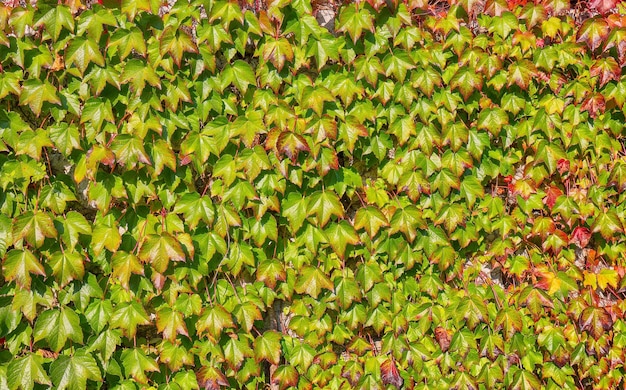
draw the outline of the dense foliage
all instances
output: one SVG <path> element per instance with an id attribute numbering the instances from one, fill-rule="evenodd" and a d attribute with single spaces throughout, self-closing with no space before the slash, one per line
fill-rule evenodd
<path id="1" fill-rule="evenodd" d="M 280 1 L 258 10 L 227 1 L 180 1 L 164 11 L 158 2 L 123 0 L 120 8 L 83 8 L 79 2 L 24 8 L 0 5 L 0 363 L 0 388 L 121 389 L 259 388 L 268 382 L 283 388 L 493 388 L 532 389 L 624 387 L 626 334 L 624 317 L 626 190 L 625 104 L 626 17 L 622 8 L 598 1 L 588 4 L 589 17 L 578 25 L 566 1 L 537 2 L 469 1 L 436 9 L 424 2 L 377 2 L 346 4 L 337 14 L 336 35 L 318 25 L 308 0 Z"/>

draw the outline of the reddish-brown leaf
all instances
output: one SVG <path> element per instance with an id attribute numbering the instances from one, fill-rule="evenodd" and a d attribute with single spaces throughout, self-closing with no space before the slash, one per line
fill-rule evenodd
<path id="1" fill-rule="evenodd" d="M 225 376 L 221 371 L 214 367 L 202 367 L 196 374 L 198 384 L 201 389 L 208 390 L 219 390 L 223 386 L 229 386 L 229 382 Z"/>
<path id="2" fill-rule="evenodd" d="M 586 42 L 593 52 L 600 46 L 609 33 L 609 25 L 603 18 L 595 17 L 586 20 L 581 26 L 578 31 L 577 38 L 577 42 Z"/>
<path id="3" fill-rule="evenodd" d="M 590 74 L 592 77 L 599 76 L 599 80 L 601 88 L 607 83 L 612 80 L 618 80 L 621 76 L 621 68 L 615 59 L 611 57 L 607 57 L 596 60 L 590 69 Z"/>
<path id="4" fill-rule="evenodd" d="M 299 152 L 304 151 L 311 151 L 305 139 L 300 135 L 289 131 L 285 131 L 280 134 L 277 144 L 278 150 L 285 154 L 289 158 L 293 161 L 297 159 Z"/>
<path id="5" fill-rule="evenodd" d="M 441 327 L 438 327 L 434 329 L 435 337 L 440 346 L 441 350 L 445 353 L 449 348 L 451 341 L 451 337 L 449 333 L 445 328 Z"/>
<path id="6" fill-rule="evenodd" d="M 596 340 L 600 338 L 604 333 L 612 328 L 613 320 L 605 308 L 601 307 L 588 307 L 583 310 L 578 320 L 578 324 L 581 331 L 587 331 Z"/>
<path id="7" fill-rule="evenodd" d="M 614 9 L 619 2 L 619 0 L 591 0 L 587 3 L 589 9 L 595 11 L 599 12 L 601 14 L 607 14 L 610 10 Z"/>
<path id="8" fill-rule="evenodd" d="M 580 249 L 584 248 L 588 245 L 591 235 L 590 230 L 585 227 L 579 226 L 575 228 L 570 237 L 570 243 L 575 243 Z"/>
<path id="9" fill-rule="evenodd" d="M 583 111 L 588 111 L 591 118 L 596 118 L 598 114 L 604 113 L 606 107 L 605 100 L 603 94 L 598 93 L 593 96 L 589 97 L 582 102 L 581 109 Z"/>
<path id="10" fill-rule="evenodd" d="M 567 174 L 570 170 L 570 164 L 569 160 L 565 159 L 559 159 L 557 163 L 557 169 L 558 171 L 562 176 Z"/>
<path id="11" fill-rule="evenodd" d="M 403 380 L 400 376 L 395 362 L 392 357 L 381 364 L 381 376 L 382 382 L 386 385 L 392 385 L 399 389 L 402 388 Z"/>
<path id="12" fill-rule="evenodd" d="M 562 195 L 563 195 L 563 193 L 561 189 L 555 186 L 552 186 L 547 189 L 546 194 L 546 195 L 543 200 L 544 204 L 546 204 L 548 207 L 553 208 L 554 204 L 555 204 L 558 197 Z"/>

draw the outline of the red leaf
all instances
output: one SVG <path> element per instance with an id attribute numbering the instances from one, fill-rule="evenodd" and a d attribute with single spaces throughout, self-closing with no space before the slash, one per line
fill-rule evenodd
<path id="1" fill-rule="evenodd" d="M 594 10 L 600 13 L 601 14 L 605 14 L 609 12 L 611 10 L 616 7 L 616 6 L 619 2 L 619 0 L 591 0 L 588 2 L 588 6 L 590 10 Z"/>
<path id="2" fill-rule="evenodd" d="M 403 384 L 403 380 L 400 376 L 395 362 L 392 358 L 384 362 L 381 366 L 381 374 L 382 382 L 386 385 L 393 385 L 400 390 Z"/>
<path id="3" fill-rule="evenodd" d="M 296 160 L 300 151 L 311 151 L 305 139 L 300 135 L 289 131 L 285 131 L 280 134 L 277 145 L 279 150 L 285 154 L 289 158 L 293 161 Z"/>
<path id="4" fill-rule="evenodd" d="M 562 190 L 557 187 L 553 186 L 552 186 L 546 191 L 546 195 L 543 200 L 544 204 L 551 208 L 553 207 L 556 201 L 559 196 L 563 195 L 563 194 Z"/>
<path id="5" fill-rule="evenodd" d="M 570 237 L 570 243 L 575 243 L 580 249 L 584 248 L 588 245 L 591 235 L 591 233 L 588 228 L 579 226 L 575 228 Z"/>
<path id="6" fill-rule="evenodd" d="M 451 341 L 451 339 L 450 335 L 447 330 L 442 327 L 438 327 L 434 329 L 435 335 L 435 337 L 440 346 L 441 350 L 445 353 L 449 348 Z"/>
<path id="7" fill-rule="evenodd" d="M 196 374 L 198 384 L 201 389 L 208 390 L 220 390 L 221 386 L 229 386 L 229 382 L 223 373 L 214 367 L 202 367 Z"/>
<path id="8" fill-rule="evenodd" d="M 570 164 L 569 160 L 565 159 L 559 159 L 557 163 L 557 169 L 561 175 L 564 175 L 570 171 Z"/>
<path id="9" fill-rule="evenodd" d="M 593 52 L 600 46 L 609 33 L 609 25 L 603 18 L 595 17 L 586 20 L 581 26 L 578 31 L 577 42 L 586 42 Z"/>
<path id="10" fill-rule="evenodd" d="M 599 307 L 588 307 L 581 312 L 578 323 L 581 331 L 588 331 L 592 337 L 596 340 L 602 336 L 604 332 L 610 330 L 613 324 L 613 320 L 612 318 L 605 308 Z"/>
<path id="11" fill-rule="evenodd" d="M 592 77 L 599 76 L 600 86 L 602 87 L 607 83 L 612 80 L 618 80 L 621 76 L 621 68 L 617 62 L 614 58 L 609 57 L 596 60 L 590 69 L 590 74 Z"/>
<path id="12" fill-rule="evenodd" d="M 590 117 L 594 118 L 598 116 L 598 112 L 603 113 L 606 107 L 604 98 L 602 94 L 598 93 L 595 95 L 590 97 L 583 101 L 581 108 L 582 111 L 588 111 L 590 116 Z"/>

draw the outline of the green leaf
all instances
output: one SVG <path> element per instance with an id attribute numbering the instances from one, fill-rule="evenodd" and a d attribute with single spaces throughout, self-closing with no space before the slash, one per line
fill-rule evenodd
<path id="1" fill-rule="evenodd" d="M 157 272 L 164 273 L 167 269 L 170 261 L 184 262 L 186 260 L 184 252 L 179 242 L 175 237 L 168 233 L 163 233 L 159 235 L 153 234 L 147 236 L 137 256 L 145 263 L 150 263 Z"/>
<path id="2" fill-rule="evenodd" d="M 79 350 L 71 356 L 61 355 L 51 363 L 50 370 L 51 378 L 57 389 L 65 389 L 76 390 L 85 389 L 87 384 L 87 380 L 98 381 L 102 381 L 101 372 L 93 356 L 81 350 Z"/>
<path id="3" fill-rule="evenodd" d="M 80 124 L 91 122 L 92 126 L 98 131 L 100 130 L 104 121 L 114 123 L 115 119 L 110 101 L 108 100 L 97 98 L 91 98 L 86 101 L 81 114 Z M 120 135 L 121 139 L 126 139 L 131 136 L 125 135 Z"/>
<path id="4" fill-rule="evenodd" d="M 286 281 L 286 274 L 284 266 L 281 262 L 275 259 L 265 259 L 267 260 L 260 261 L 257 267 L 256 274 L 256 280 L 259 281 L 264 282 L 267 287 L 274 289 L 276 286 L 277 281 Z"/>
<path id="5" fill-rule="evenodd" d="M 335 287 L 328 277 L 321 269 L 308 266 L 301 271 L 294 288 L 297 293 L 310 295 L 314 298 L 318 297 L 322 289 L 332 290 Z"/>
<path id="6" fill-rule="evenodd" d="M 66 307 L 62 307 L 58 310 L 47 310 L 38 316 L 34 329 L 34 342 L 45 339 L 52 350 L 58 353 L 63 347 L 68 339 L 80 344 L 83 342 L 83 333 L 80 324 L 80 320 L 78 316 L 72 309 Z M 52 376 L 53 381 L 59 386 L 59 382 L 55 378 L 54 372 Z"/>
<path id="7" fill-rule="evenodd" d="M 477 124 L 479 129 L 484 129 L 488 131 L 495 137 L 499 136 L 501 130 L 503 126 L 509 123 L 509 119 L 507 113 L 503 109 L 499 108 L 492 108 L 486 109 L 480 112 Z"/>
<path id="8" fill-rule="evenodd" d="M 42 365 L 44 361 L 43 357 L 34 353 L 30 353 L 25 356 L 11 360 L 7 368 L 7 383 L 10 389 L 17 389 L 28 390 L 34 388 L 34 383 L 51 386 L 52 383 Z"/>
<path id="9" fill-rule="evenodd" d="M 477 199 L 482 199 L 484 196 L 484 188 L 481 182 L 474 176 L 470 175 L 463 178 L 460 185 L 460 194 L 465 198 L 467 203 L 470 208 L 474 205 Z"/>
<path id="10" fill-rule="evenodd" d="M 140 95 L 144 90 L 146 83 L 156 88 L 161 88 L 161 84 L 159 76 L 155 72 L 152 67 L 151 67 L 142 61 L 135 59 L 131 59 L 126 64 L 121 76 L 121 83 L 123 84 L 130 83 L 131 86 L 136 95 Z"/>
<path id="11" fill-rule="evenodd" d="M 69 33 L 74 33 L 74 18 L 69 7 L 62 5 L 58 5 L 53 7 L 36 22 L 34 27 L 36 28 L 41 26 L 45 27 L 47 33 L 52 37 L 53 41 L 57 41 L 64 27 Z"/>
<path id="12" fill-rule="evenodd" d="M 367 206 L 369 207 L 360 208 L 356 213 L 354 223 L 354 227 L 357 229 L 365 229 L 372 239 L 378 233 L 381 227 L 386 227 L 390 225 L 385 216 L 380 210 L 373 206 Z"/>
<path id="13" fill-rule="evenodd" d="M 309 204 L 308 206 L 307 215 L 316 215 L 318 226 L 323 228 L 334 214 L 337 218 L 342 218 L 344 214 L 343 206 L 335 193 L 331 191 L 317 191 L 310 196 Z"/>
<path id="14" fill-rule="evenodd" d="M 463 66 L 458 70 L 452 78 L 449 83 L 450 87 L 457 89 L 466 100 L 476 91 L 480 92 L 482 90 L 483 82 L 482 77 L 476 70 L 471 67 L 467 66 Z"/>
<path id="15" fill-rule="evenodd" d="M 326 235 L 331 246 L 339 257 L 343 259 L 345 255 L 346 248 L 348 244 L 353 245 L 359 244 L 360 240 L 354 228 L 346 221 L 340 221 L 337 223 L 331 223 L 325 230 Z"/>
<path id="16" fill-rule="evenodd" d="M 81 73 L 83 75 L 89 64 L 93 62 L 101 67 L 105 67 L 105 61 L 97 42 L 89 38 L 77 37 L 69 44 L 66 53 L 66 63 L 73 63 L 77 66 Z"/>
<path id="17" fill-rule="evenodd" d="M 219 340 L 221 333 L 224 328 L 231 328 L 235 327 L 231 314 L 219 305 L 213 305 L 206 309 L 196 324 L 196 330 L 199 335 L 205 334 L 213 340 Z"/>
<path id="18" fill-rule="evenodd" d="M 146 355 L 144 351 L 138 348 L 131 349 L 125 349 L 121 355 L 121 360 L 126 374 L 131 377 L 136 381 L 143 384 L 148 384 L 148 379 L 145 373 L 152 372 L 160 372 L 159 366 L 153 358 Z"/>
<path id="19" fill-rule="evenodd" d="M 107 47 L 110 52 L 114 48 L 118 48 L 118 54 L 122 60 L 124 59 L 133 52 L 143 56 L 147 53 L 146 41 L 141 30 L 136 27 L 133 27 L 128 30 L 124 29 L 116 29 L 109 40 Z"/>
<path id="20" fill-rule="evenodd" d="M 347 6 L 342 8 L 340 12 L 336 29 L 339 32 L 347 32 L 352 38 L 354 45 L 361 36 L 364 30 L 368 30 L 374 33 L 374 18 L 368 8 L 363 6 L 358 7 L 354 4 L 350 4 Z"/>
<path id="21" fill-rule="evenodd" d="M 180 312 L 167 307 L 163 307 L 157 311 L 156 315 L 157 317 L 156 322 L 157 330 L 163 334 L 163 338 L 168 340 L 173 343 L 179 333 L 181 335 L 189 336 L 186 325 L 183 318 L 183 314 Z"/>
<path id="22" fill-rule="evenodd" d="M 67 250 L 62 252 L 56 252 L 50 257 L 49 264 L 52 269 L 52 273 L 59 284 L 62 287 L 66 285 L 71 281 L 75 279 L 82 279 L 85 271 L 83 261 L 83 257 L 77 252 Z"/>
<path id="23" fill-rule="evenodd" d="M 265 360 L 272 364 L 277 365 L 280 363 L 281 351 L 281 345 L 282 335 L 275 331 L 265 331 L 262 335 L 257 337 L 254 342 L 254 350 L 255 360 L 258 362 L 262 360 Z"/>
<path id="24" fill-rule="evenodd" d="M 60 105 L 61 101 L 58 96 L 56 88 L 47 80 L 43 82 L 36 79 L 29 79 L 24 82 L 22 90 L 20 94 L 20 104 L 25 105 L 27 104 L 35 115 L 39 116 L 42 110 L 42 107 L 45 101 L 52 104 Z"/>
<path id="25" fill-rule="evenodd" d="M 7 282 L 14 281 L 21 287 L 30 290 L 31 282 L 31 274 L 37 274 L 43 276 L 46 274 L 44 268 L 32 252 L 26 249 L 22 250 L 12 249 L 7 254 L 3 264 L 3 271 L 4 277 Z"/>
<path id="26" fill-rule="evenodd" d="M 234 64 L 226 67 L 222 72 L 221 76 L 225 82 L 232 83 L 243 93 L 245 94 L 248 89 L 248 86 L 257 86 L 256 77 L 254 71 L 248 63 L 238 59 Z"/>
<path id="27" fill-rule="evenodd" d="M 278 71 L 282 70 L 286 61 L 293 61 L 294 57 L 293 49 L 290 43 L 284 38 L 267 38 L 267 39 L 262 46 L 262 53 L 264 61 L 270 61 Z"/>
<path id="28" fill-rule="evenodd" d="M 149 325 L 151 322 L 143 306 L 139 302 L 133 301 L 132 302 L 122 303 L 116 307 L 110 322 L 110 327 L 114 329 L 117 328 L 121 328 L 127 337 L 132 338 L 136 335 L 137 327 L 139 325 Z"/>
<path id="29" fill-rule="evenodd" d="M 244 23 L 244 16 L 240 7 L 236 2 L 227 1 L 223 0 L 220 0 L 215 2 L 213 6 L 209 15 L 209 21 L 212 22 L 219 19 L 222 24 L 227 27 L 235 20 L 242 24 Z"/>
<path id="30" fill-rule="evenodd" d="M 145 151 L 143 142 L 139 138 L 129 135 L 123 134 L 117 136 L 111 144 L 111 149 L 115 154 L 117 161 L 127 167 L 127 169 L 133 169 L 136 165 L 138 161 L 144 164 L 151 165 L 151 161 Z"/>
<path id="31" fill-rule="evenodd" d="M 84 235 L 86 236 L 91 235 L 92 231 L 91 225 L 82 214 L 72 210 L 70 211 L 60 220 L 62 228 L 59 230 L 59 234 L 64 244 L 68 246 L 71 249 L 75 248 L 79 240 L 79 235 Z"/>
<path id="32" fill-rule="evenodd" d="M 112 314 L 113 310 L 111 301 L 107 300 L 100 300 L 96 299 L 89 305 L 85 311 L 85 316 L 94 331 L 100 334 L 108 324 L 110 318 Z"/>
<path id="33" fill-rule="evenodd" d="M 499 16 L 492 18 L 490 24 L 488 28 L 489 32 L 496 33 L 502 38 L 507 38 L 511 31 L 518 30 L 518 19 L 512 12 L 506 11 Z"/>

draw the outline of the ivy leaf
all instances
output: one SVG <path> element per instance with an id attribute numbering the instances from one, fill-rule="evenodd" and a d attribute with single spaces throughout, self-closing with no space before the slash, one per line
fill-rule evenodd
<path id="1" fill-rule="evenodd" d="M 503 39 L 507 38 L 511 31 L 517 31 L 519 24 L 518 18 L 512 12 L 506 11 L 501 14 L 500 16 L 492 18 L 490 24 L 488 28 L 489 32 L 495 33 L 499 35 Z"/>
<path id="2" fill-rule="evenodd" d="M 90 38 L 80 37 L 76 37 L 69 45 L 66 52 L 66 63 L 74 63 L 77 67 L 83 75 L 89 64 L 93 62 L 101 67 L 105 66 L 104 58 L 97 43 Z"/>
<path id="3" fill-rule="evenodd" d="M 310 196 L 309 204 L 308 206 L 307 215 L 314 215 L 316 216 L 319 227 L 324 227 L 333 215 L 341 219 L 344 215 L 344 211 L 343 206 L 335 193 L 331 191 L 317 191 Z"/>
<path id="4" fill-rule="evenodd" d="M 364 30 L 368 30 L 374 32 L 373 16 L 367 7 L 361 6 L 357 7 L 354 3 L 342 8 L 339 16 L 336 30 L 340 32 L 347 32 L 352 38 L 354 45 L 361 36 Z"/>
<path id="5" fill-rule="evenodd" d="M 60 286 L 62 287 L 66 285 L 71 281 L 77 279 L 82 279 L 85 271 L 84 267 L 83 258 L 79 253 L 67 250 L 63 252 L 56 252 L 50 257 L 49 264 L 52 269 L 52 272 Z"/>
<path id="6" fill-rule="evenodd" d="M 302 294 L 307 294 L 317 299 L 322 289 L 333 290 L 334 286 L 330 279 L 328 277 L 321 269 L 308 266 L 301 271 L 294 288 L 297 293 Z"/>
<path id="7" fill-rule="evenodd" d="M 67 213 L 60 221 L 61 229 L 59 230 L 59 234 L 64 244 L 68 246 L 71 249 L 75 248 L 78 242 L 80 234 L 86 236 L 91 235 L 92 231 L 91 225 L 82 214 L 72 210 Z"/>
<path id="8" fill-rule="evenodd" d="M 609 240 L 616 234 L 624 233 L 623 227 L 621 222 L 617 214 L 614 210 L 609 210 L 599 214 L 596 218 L 593 224 L 592 232 L 599 232 L 605 240 Z"/>
<path id="9" fill-rule="evenodd" d="M 228 81 L 233 83 L 241 92 L 245 94 L 247 90 L 249 85 L 256 86 L 257 83 L 255 74 L 251 66 L 247 62 L 240 60 L 236 60 L 232 66 L 226 66 L 222 73 L 221 77 Z"/>
<path id="10" fill-rule="evenodd" d="M 91 354 L 87 353 L 82 350 L 78 350 L 71 356 L 61 355 L 53 361 L 50 367 L 50 374 L 53 382 L 58 390 L 67 389 L 74 390 L 85 389 L 87 384 L 87 380 L 98 381 L 102 381 L 101 372 L 95 360 Z"/>
<path id="11" fill-rule="evenodd" d="M 74 29 L 74 18 L 69 8 L 63 5 L 59 5 L 53 7 L 36 22 L 34 26 L 36 28 L 42 26 L 44 26 L 46 30 L 51 36 L 54 42 L 57 41 L 64 27 L 69 33 L 73 33 Z"/>
<path id="12" fill-rule="evenodd" d="M 578 320 L 578 324 L 581 331 L 587 331 L 596 340 L 600 338 L 603 334 L 611 329 L 613 325 L 613 319 L 604 307 L 587 307 L 582 312 Z"/>
<path id="13" fill-rule="evenodd" d="M 157 316 L 156 322 L 157 330 L 163 334 L 163 338 L 173 342 L 176 338 L 178 334 L 189 336 L 186 325 L 184 321 L 182 313 L 167 307 L 157 310 L 156 316 Z"/>
<path id="14" fill-rule="evenodd" d="M 96 130 L 100 130 L 101 126 L 105 120 L 113 124 L 115 120 L 110 101 L 98 98 L 91 98 L 86 101 L 82 111 L 80 123 L 83 124 L 89 122 L 93 125 Z M 132 136 L 126 135 L 121 135 L 115 138 L 122 137 L 122 140 L 127 139 Z M 121 141 L 117 141 L 118 146 Z M 126 157 L 125 155 L 120 157 Z"/>
<path id="15" fill-rule="evenodd" d="M 295 367 L 288 365 L 281 365 L 276 369 L 272 375 L 271 380 L 272 384 L 276 385 L 277 384 L 282 388 L 296 387 L 298 383 L 299 374 Z"/>
<path id="16" fill-rule="evenodd" d="M 495 137 L 499 136 L 500 131 L 504 125 L 508 124 L 509 122 L 508 114 L 504 110 L 500 108 L 488 108 L 480 112 L 477 124 L 479 129 L 484 129 L 488 131 Z"/>
<path id="17" fill-rule="evenodd" d="M 31 282 L 31 274 L 37 274 L 43 276 L 46 274 L 42 265 L 33 254 L 33 253 L 26 249 L 22 250 L 12 249 L 7 253 L 6 258 L 3 264 L 3 271 L 4 277 L 7 282 L 14 281 L 21 287 L 30 290 Z"/>
<path id="18" fill-rule="evenodd" d="M 207 336 L 214 340 L 219 340 L 221 333 L 224 328 L 231 328 L 235 327 L 231 314 L 219 305 L 213 305 L 205 310 L 196 325 L 196 330 L 199 335 L 207 333 Z"/>
<path id="19" fill-rule="evenodd" d="M 381 227 L 386 227 L 390 225 L 385 216 L 380 210 L 373 206 L 367 206 L 369 207 L 360 208 L 356 213 L 354 223 L 354 227 L 357 229 L 365 229 L 372 239 L 377 234 Z"/>
<path id="20" fill-rule="evenodd" d="M 209 225 L 213 223 L 215 212 L 213 204 L 209 196 L 200 196 L 200 194 L 193 192 L 195 193 L 186 193 L 180 198 L 176 204 L 173 212 L 178 213 L 182 213 L 184 215 L 186 223 L 192 231 L 197 227 L 200 220 Z"/>
<path id="21" fill-rule="evenodd" d="M 290 131 L 284 131 L 279 135 L 277 145 L 278 149 L 294 162 L 297 160 L 298 156 L 301 151 L 311 151 L 307 143 L 305 138 L 300 135 Z"/>
<path id="22" fill-rule="evenodd" d="M 58 353 L 63 347 L 68 339 L 80 344 L 83 342 L 83 333 L 80 324 L 80 320 L 78 316 L 72 309 L 66 307 L 62 307 L 58 310 L 47 310 L 38 316 L 34 329 L 34 342 L 45 339 L 52 350 Z M 52 378 L 58 387 L 58 382 L 52 373 Z"/>
<path id="23" fill-rule="evenodd" d="M 589 72 L 592 77 L 599 76 L 599 81 L 601 87 L 605 85 L 610 81 L 615 80 L 619 80 L 621 73 L 621 68 L 615 59 L 611 57 L 605 58 L 600 58 L 594 61 L 594 64 L 590 67 Z"/>
<path id="24" fill-rule="evenodd" d="M 146 355 L 145 352 L 138 348 L 134 348 L 132 349 L 125 349 L 121 355 L 121 359 L 125 372 L 138 382 L 144 384 L 148 384 L 148 378 L 146 375 L 147 372 L 160 372 L 159 366 L 153 358 Z"/>
<path id="25" fill-rule="evenodd" d="M 209 21 L 212 22 L 219 19 L 223 26 L 229 26 L 231 22 L 235 20 L 242 24 L 244 23 L 244 16 L 241 9 L 237 3 L 235 2 L 220 0 L 215 3 L 212 8 L 209 17 Z"/>
<path id="26" fill-rule="evenodd" d="M 511 384 L 511 389 L 514 390 L 537 389 L 542 387 L 541 381 L 531 372 L 526 370 L 518 370 L 513 377 L 513 380 Z"/>
<path id="27" fill-rule="evenodd" d="M 151 161 L 145 151 L 142 140 L 136 137 L 125 134 L 116 136 L 111 145 L 111 149 L 114 153 L 118 162 L 124 165 L 129 169 L 135 168 L 137 161 L 147 165 L 151 165 Z"/>
<path id="28" fill-rule="evenodd" d="M 143 56 L 147 53 L 146 41 L 141 30 L 136 27 L 128 29 L 116 29 L 109 40 L 107 48 L 110 52 L 114 48 L 118 48 L 118 54 L 122 61 L 132 53 L 136 53 Z"/>
<path id="29" fill-rule="evenodd" d="M 85 316 L 91 327 L 98 333 L 102 332 L 107 325 L 111 316 L 113 309 L 111 301 L 107 300 L 100 300 L 96 299 L 89 305 L 85 311 Z"/>
<path id="30" fill-rule="evenodd" d="M 160 52 L 162 56 L 166 53 L 169 53 L 172 57 L 177 65 L 180 66 L 184 52 L 193 53 L 197 53 L 197 47 L 190 35 L 182 30 L 177 30 L 173 25 L 165 28 L 159 39 L 160 43 Z"/>
<path id="31" fill-rule="evenodd" d="M 452 78 L 449 83 L 450 87 L 457 89 L 466 100 L 476 91 L 481 91 L 483 84 L 482 76 L 474 69 L 468 66 L 463 66 L 458 70 Z"/>
<path id="32" fill-rule="evenodd" d="M 593 52 L 597 49 L 608 35 L 610 29 L 608 23 L 601 17 L 593 17 L 584 21 L 577 33 L 577 42 L 585 42 Z"/>
<path id="33" fill-rule="evenodd" d="M 307 216 L 308 206 L 308 198 L 302 196 L 296 192 L 290 192 L 283 198 L 281 206 L 282 214 L 288 221 L 292 232 L 295 233 L 299 230 Z"/>
<path id="34" fill-rule="evenodd" d="M 254 350 L 255 360 L 258 362 L 265 360 L 272 364 L 277 365 L 280 363 L 281 351 L 281 345 L 282 335 L 275 331 L 265 331 L 262 335 L 257 337 L 254 342 Z"/>
<path id="35" fill-rule="evenodd" d="M 504 330 L 504 335 L 506 340 L 510 340 L 514 336 L 516 332 L 522 332 L 523 323 L 522 318 L 519 312 L 513 308 L 506 308 L 501 310 L 500 310 L 496 316 L 495 323 L 495 330 L 497 331 Z"/>
<path id="36" fill-rule="evenodd" d="M 137 59 L 130 59 L 126 64 L 121 76 L 121 83 L 125 84 L 130 82 L 133 90 L 139 96 L 144 90 L 146 83 L 156 88 L 161 88 L 160 78 L 156 73 L 152 67 Z"/>
<path id="37" fill-rule="evenodd" d="M 511 63 L 508 68 L 508 74 L 509 78 L 508 85 L 510 86 L 514 84 L 518 85 L 522 90 L 527 90 L 532 80 L 536 78 L 537 72 L 535 65 L 531 62 L 527 60 L 522 60 Z"/>
<path id="38" fill-rule="evenodd" d="M 29 79 L 24 82 L 22 90 L 20 94 L 20 104 L 25 105 L 27 104 L 36 116 L 40 115 L 44 101 L 53 104 L 60 105 L 61 101 L 58 96 L 56 88 L 48 81 L 41 82 L 37 79 Z"/>
<path id="39" fill-rule="evenodd" d="M 43 357 L 34 353 L 30 353 L 25 356 L 11 360 L 7 368 L 7 376 L 6 376 L 8 387 L 11 389 L 15 389 L 20 388 L 24 390 L 34 388 L 34 383 L 51 386 L 52 383 L 42 365 L 44 361 Z"/>
<path id="40" fill-rule="evenodd" d="M 339 303 L 344 310 L 346 310 L 351 306 L 353 302 L 361 302 L 361 293 L 360 289 L 358 285 L 352 278 L 343 277 L 335 279 L 335 287 L 334 289 L 336 298 Z"/>
<path id="41" fill-rule="evenodd" d="M 121 328 L 127 337 L 132 338 L 136 335 L 137 325 L 149 325 L 151 321 L 142 305 L 139 302 L 134 301 L 123 303 L 117 306 L 112 316 L 110 323 L 110 327 L 114 329 L 117 328 Z"/>
<path id="42" fill-rule="evenodd" d="M 294 58 L 293 48 L 290 43 L 284 38 L 268 38 L 264 43 L 262 47 L 262 53 L 264 61 L 270 61 L 278 71 L 282 70 L 286 61 L 292 62 Z"/>
<path id="43" fill-rule="evenodd" d="M 159 235 L 153 234 L 147 236 L 137 256 L 145 263 L 149 263 L 152 265 L 156 272 L 163 273 L 167 270 L 170 261 L 184 262 L 186 260 L 184 252 L 179 242 L 170 233 L 163 233 Z"/>
<path id="44" fill-rule="evenodd" d="M 286 275 L 285 268 L 282 262 L 275 259 L 265 259 L 267 260 L 260 261 L 257 267 L 256 272 L 256 280 L 259 281 L 264 282 L 267 287 L 274 289 L 276 286 L 277 281 L 286 281 Z"/>
<path id="45" fill-rule="evenodd" d="M 354 228 L 346 221 L 340 221 L 337 223 L 331 223 L 325 230 L 326 235 L 331 246 L 339 257 L 343 259 L 345 255 L 346 248 L 348 244 L 353 245 L 359 244 L 360 240 Z"/>

